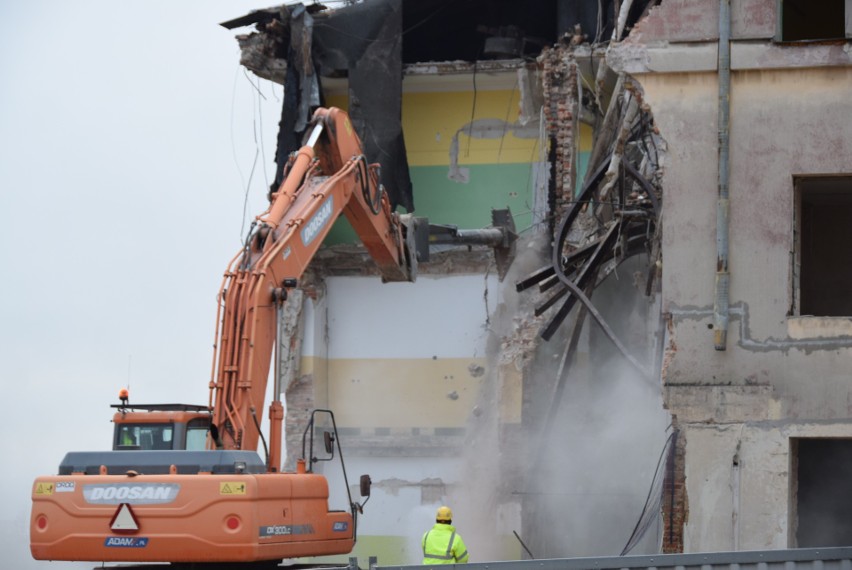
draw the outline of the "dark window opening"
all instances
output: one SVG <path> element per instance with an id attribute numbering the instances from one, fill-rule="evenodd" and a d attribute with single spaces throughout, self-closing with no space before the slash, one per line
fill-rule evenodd
<path id="1" fill-rule="evenodd" d="M 844 8 L 845 0 L 820 0 L 816 3 L 812 0 L 781 0 L 780 6 L 781 14 L 781 41 L 791 41 L 826 40 L 843 39 L 845 35 L 845 12 Z"/>
<path id="2" fill-rule="evenodd" d="M 852 256 L 852 176 L 819 176 L 795 178 L 797 209 L 796 232 L 796 265 L 794 291 L 798 290 L 798 315 L 825 316 L 852 316 L 852 264 L 848 263 Z"/>
<path id="3" fill-rule="evenodd" d="M 792 527 L 795 533 L 796 547 L 803 548 L 846 546 L 852 544 L 852 463 L 852 439 L 791 439 L 791 456 L 793 460 L 793 492 L 795 512 Z"/>
<path id="4" fill-rule="evenodd" d="M 557 36 L 557 2 L 553 0 L 536 0 L 532 2 L 518 2 L 514 0 L 471 0 L 464 2 L 449 0 L 416 0 L 403 2 L 403 63 L 456 61 L 461 60 L 470 62 L 480 59 L 510 59 L 536 56 L 544 45 L 555 43 Z M 492 57 L 486 53 L 488 46 L 503 47 L 504 54 L 498 48 Z"/>
<path id="5" fill-rule="evenodd" d="M 472 61 L 494 59 L 534 59 L 544 47 L 553 44 L 565 35 L 571 37 L 578 33 L 582 38 L 579 42 L 597 43 L 609 41 L 613 32 L 613 3 L 596 0 L 534 0 L 526 2 L 511 0 L 406 0 L 402 2 L 402 57 L 405 64 L 428 62 Z M 659 4 L 659 0 L 632 0 L 623 34 L 627 34 L 641 17 L 647 12 L 649 6 Z"/>

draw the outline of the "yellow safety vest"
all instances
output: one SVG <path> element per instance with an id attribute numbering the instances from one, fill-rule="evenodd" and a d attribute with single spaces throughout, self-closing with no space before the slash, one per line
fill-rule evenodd
<path id="1" fill-rule="evenodd" d="M 423 558 L 422 565 L 468 563 L 469 555 L 461 536 L 456 532 L 455 527 L 449 524 L 436 523 L 433 528 L 425 533 L 422 540 Z"/>

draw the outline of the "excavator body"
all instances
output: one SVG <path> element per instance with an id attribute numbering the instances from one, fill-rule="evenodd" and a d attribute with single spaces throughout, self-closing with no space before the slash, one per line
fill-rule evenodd
<path id="1" fill-rule="evenodd" d="M 120 451 L 109 453 L 69 453 L 61 465 L 59 476 L 40 477 L 34 482 L 31 545 L 32 557 L 42 560 L 149 562 L 245 562 L 348 553 L 353 548 L 356 536 L 351 512 L 328 510 L 329 489 L 326 477 L 311 473 L 270 473 L 255 451 Z"/>

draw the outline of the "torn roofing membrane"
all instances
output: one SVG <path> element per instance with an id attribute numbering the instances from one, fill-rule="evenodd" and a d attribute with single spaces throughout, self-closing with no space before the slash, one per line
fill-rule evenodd
<path id="1" fill-rule="evenodd" d="M 402 132 L 401 113 L 402 87 L 402 3 L 398 0 L 373 0 L 366 4 L 358 4 L 344 9 L 313 14 L 301 4 L 259 11 L 221 24 L 227 28 L 256 24 L 263 39 L 259 48 L 267 59 L 286 59 L 287 63 L 283 82 L 285 89 L 276 156 L 276 175 L 272 191 L 281 184 L 289 155 L 300 148 L 313 108 L 324 105 L 321 78 L 347 76 L 349 80 L 349 116 L 362 141 L 369 162 L 381 164 L 381 179 L 394 209 L 398 204 L 410 212 L 414 210 L 412 188 Z M 244 50 L 248 38 L 241 41 Z"/>
<path id="2" fill-rule="evenodd" d="M 402 130 L 402 59 L 401 55 L 402 14 L 401 3 L 397 0 L 375 0 L 332 13 L 327 19 L 317 19 L 314 36 L 316 46 L 314 50 L 315 61 L 322 72 L 337 61 L 345 60 L 349 79 L 349 114 L 356 131 L 361 137 L 369 161 L 381 164 L 381 180 L 388 192 L 392 207 L 400 205 L 410 212 L 414 210 L 412 188 Z"/>

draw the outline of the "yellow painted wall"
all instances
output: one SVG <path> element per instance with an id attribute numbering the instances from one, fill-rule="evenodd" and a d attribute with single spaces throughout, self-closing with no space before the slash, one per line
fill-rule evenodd
<path id="1" fill-rule="evenodd" d="M 409 163 L 411 167 L 424 166 L 448 165 L 451 141 L 454 135 L 472 120 L 495 119 L 511 124 L 517 122 L 519 91 L 489 91 L 477 93 L 474 107 L 474 96 L 472 92 L 426 93 L 406 93 L 403 98 L 403 126 Z M 516 137 L 507 126 L 506 135 L 501 139 L 488 139 L 470 138 L 463 134 L 459 136 L 458 164 L 481 164 L 528 163 L 536 160 L 538 139 L 524 139 Z"/>
<path id="2" fill-rule="evenodd" d="M 500 421 L 505 424 L 521 422 L 523 393 L 523 380 L 521 372 L 513 364 L 501 367 L 499 371 L 500 386 L 499 397 L 499 403 Z"/>
<path id="3" fill-rule="evenodd" d="M 450 146 L 453 136 L 473 119 L 497 119 L 512 124 L 519 119 L 519 90 L 505 90 L 477 91 L 475 100 L 473 91 L 403 93 L 402 123 L 408 159 L 410 167 L 450 165 Z M 459 138 L 459 164 L 513 164 L 534 162 L 539 160 L 539 140 L 517 137 L 508 129 L 503 139 L 470 139 L 462 133 Z M 590 152 L 592 144 L 592 129 L 586 125 L 580 125 L 580 152 Z M 344 108 L 348 106 L 345 96 L 328 97 L 327 104 Z"/>
<path id="4" fill-rule="evenodd" d="M 328 360 L 318 357 L 302 357 L 302 373 L 315 373 L 314 384 L 318 405 L 326 405 L 334 410 L 339 424 L 346 427 L 369 428 L 405 428 L 464 427 L 475 402 L 482 377 L 474 378 L 468 369 L 472 364 L 485 367 L 486 361 L 480 358 L 407 359 L 403 358 L 339 359 Z"/>

